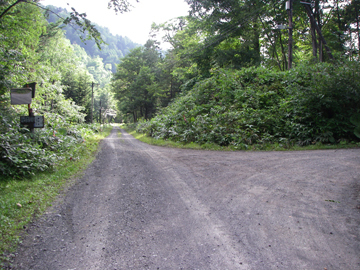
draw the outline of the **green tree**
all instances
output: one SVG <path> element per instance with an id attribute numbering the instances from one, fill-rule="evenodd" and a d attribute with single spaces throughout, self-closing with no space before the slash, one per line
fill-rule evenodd
<path id="1" fill-rule="evenodd" d="M 192 10 L 192 16 L 202 21 L 202 27 L 208 31 L 209 35 L 205 38 L 203 50 L 198 54 L 199 61 L 202 65 L 206 66 L 210 69 L 214 60 L 219 66 L 229 61 L 223 58 L 232 59 L 233 64 L 241 66 L 259 65 L 261 61 L 260 42 L 260 29 L 261 25 L 259 17 L 265 15 L 269 4 L 265 1 L 260 1 L 256 0 L 250 1 L 226 0 L 227 1 L 205 0 L 188 0 L 187 3 L 189 3 Z M 226 45 L 222 47 L 221 53 L 216 49 L 220 44 L 229 39 L 238 39 L 242 41 L 235 44 L 232 41 L 231 44 L 235 45 L 235 49 L 229 48 Z"/>
<path id="2" fill-rule="evenodd" d="M 153 40 L 148 40 L 144 47 L 140 47 L 133 50 L 126 56 L 122 60 L 118 67 L 116 72 L 113 77 L 112 84 L 112 88 L 115 94 L 116 99 L 119 100 L 119 110 L 126 114 L 132 114 L 132 119 L 135 123 L 140 118 L 150 119 L 152 117 L 156 110 L 158 99 L 162 94 L 162 88 L 159 87 L 159 80 L 161 73 L 159 66 L 161 60 L 157 45 Z"/>
<path id="3" fill-rule="evenodd" d="M 37 60 L 36 49 L 39 44 L 40 36 L 44 32 L 46 23 L 41 12 L 36 6 L 28 5 L 24 3 L 14 6 L 7 14 L 7 16 L 1 18 L 0 21 L 0 95 L 5 94 L 7 89 L 17 84 L 17 86 L 21 85 L 27 82 L 27 72 L 34 68 L 34 65 Z M 0 5 L 0 12 L 4 9 L 4 2 L 1 2 L 3 5 Z"/>
<path id="4" fill-rule="evenodd" d="M 200 28 L 199 21 L 190 17 L 180 17 L 161 24 L 152 26 L 152 34 L 155 36 L 163 32 L 162 40 L 170 44 L 172 48 L 167 51 L 164 59 L 161 63 L 162 77 L 161 82 L 163 86 L 168 94 L 167 98 L 170 99 L 174 98 L 180 91 L 180 86 L 187 81 L 197 77 L 200 73 L 198 68 L 196 56 L 202 49 L 202 41 L 205 37 L 204 32 L 197 31 Z M 165 99 L 163 104 L 167 104 L 168 100 Z"/>

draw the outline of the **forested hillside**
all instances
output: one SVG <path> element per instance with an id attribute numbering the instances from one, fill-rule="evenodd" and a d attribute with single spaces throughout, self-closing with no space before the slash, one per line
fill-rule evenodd
<path id="1" fill-rule="evenodd" d="M 102 44 L 101 49 L 96 44 L 95 40 L 88 40 L 84 42 L 80 39 L 85 35 L 80 31 L 79 26 L 68 25 L 64 25 L 60 24 L 65 32 L 66 38 L 70 40 L 71 44 L 76 44 L 85 49 L 87 54 L 92 57 L 98 57 L 102 58 L 104 63 L 106 67 L 114 72 L 116 71 L 116 66 L 119 62 L 122 57 L 129 53 L 131 49 L 140 46 L 140 45 L 133 42 L 128 38 L 110 33 L 108 28 L 99 25 L 94 22 L 94 25 L 101 35 L 102 39 L 107 44 Z M 61 18 L 65 18 L 69 17 L 70 13 L 65 9 L 57 7 L 51 6 L 47 6 L 48 12 L 46 12 L 48 22 L 53 23 L 57 22 Z"/>
<path id="2" fill-rule="evenodd" d="M 191 10 L 191 16 L 176 19 L 159 25 L 153 25 L 153 32 L 166 33 L 162 38 L 173 46 L 164 57 L 158 52 L 156 40 L 149 41 L 145 47 L 133 51 L 121 61 L 113 78 L 112 88 L 119 102 L 119 109 L 126 115 L 129 122 L 139 122 L 138 131 L 144 132 L 153 137 L 183 142 L 212 143 L 240 149 L 258 148 L 265 149 L 270 143 L 289 147 L 294 145 L 327 144 L 358 142 L 360 137 L 360 76 L 359 53 L 360 36 L 359 27 L 359 13 L 360 1 L 327 1 L 315 0 L 306 2 L 290 1 L 187 0 Z"/>

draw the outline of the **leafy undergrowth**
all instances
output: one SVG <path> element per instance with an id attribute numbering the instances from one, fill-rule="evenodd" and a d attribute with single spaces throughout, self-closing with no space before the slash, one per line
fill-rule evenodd
<path id="1" fill-rule="evenodd" d="M 0 110 L 0 172 L 3 177 L 21 178 L 26 177 L 40 171 L 47 171 L 63 160 L 69 158 L 69 154 L 73 159 L 77 159 L 77 154 L 81 149 L 85 139 L 95 133 L 99 132 L 100 124 L 75 124 L 58 114 L 46 112 L 44 114 L 46 121 L 45 127 L 40 129 L 36 129 L 36 132 L 31 133 L 27 128 L 21 125 L 19 119 L 21 114 L 9 106 Z"/>
<path id="2" fill-rule="evenodd" d="M 169 140 L 159 139 L 150 137 L 143 133 L 138 133 L 134 128 L 124 127 L 125 130 L 136 139 L 148 144 L 153 145 L 161 146 L 178 148 L 195 149 L 219 150 L 225 150 L 229 149 L 228 147 L 224 147 L 214 144 L 205 144 L 201 145 L 193 142 L 187 143 L 180 142 L 176 142 Z"/>
<path id="3" fill-rule="evenodd" d="M 246 150 L 255 149 L 266 150 L 307 146 L 311 148 L 326 147 L 344 147 L 349 144 L 355 146 L 360 142 L 360 65 L 354 61 L 336 64 L 321 63 L 316 65 L 303 65 L 286 72 L 280 72 L 266 69 L 261 67 L 238 70 L 213 69 L 211 77 L 199 80 L 190 89 L 150 120 L 137 123 L 136 131 L 157 139 L 169 140 L 186 144 L 195 143 L 202 145 L 214 144 L 237 150 Z"/>
<path id="4" fill-rule="evenodd" d="M 231 145 L 225 146 L 221 146 L 217 144 L 213 143 L 207 143 L 201 144 L 192 142 L 188 143 L 180 142 L 175 142 L 170 140 L 166 140 L 159 138 L 154 138 L 142 133 L 136 132 L 136 127 L 129 125 L 122 127 L 136 139 L 148 144 L 153 145 L 169 147 L 189 149 L 209 150 L 220 151 L 239 151 L 239 149 Z M 324 144 L 320 142 L 313 144 L 304 146 L 283 144 L 276 143 L 274 144 L 256 144 L 252 145 L 245 149 L 240 150 L 259 151 L 290 151 L 313 150 L 338 149 L 356 148 L 360 148 L 360 143 L 354 143 L 356 142 L 348 143 L 345 142 L 337 144 Z"/>
<path id="5" fill-rule="evenodd" d="M 20 234 L 30 221 L 43 213 L 46 208 L 50 206 L 63 187 L 70 183 L 72 179 L 80 174 L 92 161 L 98 148 L 99 141 L 106 137 L 111 131 L 112 127 L 108 127 L 100 132 L 89 132 L 84 138 L 76 147 L 76 156 L 69 154 L 66 158 L 59 160 L 57 164 L 51 169 L 43 172 L 37 171 L 34 175 L 28 174 L 22 177 L 3 177 L 0 180 L 0 233 L 1 237 L 0 244 L 0 265 L 10 259 L 12 253 L 16 248 L 17 244 L 21 241 Z"/>

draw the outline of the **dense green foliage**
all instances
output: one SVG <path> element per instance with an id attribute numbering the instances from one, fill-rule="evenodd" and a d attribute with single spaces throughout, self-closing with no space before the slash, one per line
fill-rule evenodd
<path id="1" fill-rule="evenodd" d="M 346 140 L 350 141 L 358 139 L 354 133 L 355 126 L 350 122 L 351 117 L 359 112 L 360 92 L 360 67 L 358 63 L 348 62 L 338 66 L 330 64 L 304 65 L 287 72 L 271 71 L 260 67 L 244 69 L 237 71 L 225 69 L 214 69 L 210 78 L 201 80 L 188 92 L 176 100 L 150 121 L 139 124 L 138 131 L 145 132 L 155 138 L 169 139 L 182 142 L 213 143 L 221 145 L 231 145 L 238 149 L 247 149 L 249 145 L 257 145 L 261 148 L 268 144 L 301 145 L 306 145 L 319 142 L 324 143 L 333 143 Z"/>
<path id="2" fill-rule="evenodd" d="M 227 0 L 187 0 L 191 8 L 192 16 L 198 20 L 209 35 L 204 39 L 203 46 L 206 50 L 199 54 L 201 67 L 205 68 L 211 66 L 215 63 L 222 67 L 229 66 L 237 69 L 243 67 L 264 64 L 270 67 L 282 70 L 287 69 L 288 54 L 287 45 L 289 37 L 286 30 L 277 30 L 277 25 L 283 25 L 288 26 L 288 15 L 285 6 L 285 1 L 272 0 L 268 1 L 256 0 L 249 1 Z M 312 4 L 313 16 L 324 37 L 332 54 L 336 56 L 345 55 L 351 58 L 358 53 L 358 46 L 355 41 L 359 35 L 359 17 L 358 8 L 360 2 L 358 0 L 345 3 L 339 0 L 331 1 L 313 0 L 308 2 Z M 321 61 L 328 60 L 329 56 L 325 52 L 325 47 L 319 35 L 315 33 L 315 26 L 311 23 L 304 4 L 300 1 L 293 1 L 293 37 L 294 51 L 293 60 L 295 64 L 305 60 Z"/>
<path id="3" fill-rule="evenodd" d="M 160 79 L 162 75 L 159 67 L 160 61 L 160 56 L 154 42 L 149 40 L 145 47 L 140 47 L 133 50 L 125 57 L 124 57 L 119 65 L 116 73 L 113 77 L 112 84 L 115 93 L 115 97 L 119 100 L 119 109 L 126 114 L 131 114 L 131 115 L 135 123 L 140 116 L 146 119 L 151 119 L 155 110 L 156 100 L 162 94 L 159 90 Z"/>
<path id="4" fill-rule="evenodd" d="M 142 118 L 147 119 L 153 117 L 157 109 L 167 105 L 171 99 L 175 97 L 180 91 L 181 83 L 187 81 L 183 73 L 174 74 L 174 69 L 178 63 L 174 64 L 175 61 L 169 57 L 164 58 L 155 41 L 149 39 L 144 47 L 140 47 L 133 50 L 126 56 L 121 61 L 117 68 L 117 72 L 113 75 L 112 82 L 112 89 L 115 94 L 116 99 L 119 100 L 118 107 L 123 114 L 125 120 L 133 121 L 135 122 Z"/>
<path id="5" fill-rule="evenodd" d="M 68 159 L 76 159 L 79 152 L 86 137 L 94 132 L 98 132 L 101 126 L 97 125 L 90 126 L 81 124 L 77 125 L 70 124 L 65 117 L 55 113 L 45 112 L 43 114 L 48 123 L 45 128 L 39 130 L 33 134 L 29 133 L 28 129 L 20 126 L 19 117 L 12 109 L 0 111 L 0 171 L 3 176 L 21 177 L 52 168 L 58 164 L 61 160 Z"/>

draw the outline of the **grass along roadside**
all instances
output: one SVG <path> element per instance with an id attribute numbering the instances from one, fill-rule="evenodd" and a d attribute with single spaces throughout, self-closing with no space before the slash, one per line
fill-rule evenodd
<path id="1" fill-rule="evenodd" d="M 215 144 L 206 144 L 200 145 L 196 143 L 188 143 L 176 142 L 169 140 L 157 139 L 150 137 L 145 134 L 136 132 L 136 130 L 127 126 L 123 126 L 121 127 L 125 130 L 136 139 L 148 144 L 153 145 L 169 147 L 180 148 L 194 149 L 211 150 L 228 150 L 224 147 L 222 147 Z"/>
<path id="2" fill-rule="evenodd" d="M 103 129 L 103 131 L 87 137 L 83 146 L 79 152 L 77 152 L 78 158 L 70 158 L 62 161 L 51 171 L 36 173 L 34 176 L 21 179 L 13 179 L 9 178 L 0 180 L 0 233 L 1 237 L 0 242 L 0 270 L 9 259 L 10 260 L 17 246 L 21 241 L 20 234 L 30 221 L 42 214 L 51 204 L 64 187 L 71 184 L 73 179 L 81 174 L 86 167 L 93 161 L 100 141 L 110 134 L 112 127 L 108 126 Z"/>
<path id="3" fill-rule="evenodd" d="M 179 148 L 196 149 L 203 150 L 226 151 L 238 151 L 242 150 L 255 151 L 295 151 L 314 150 L 337 149 L 358 148 L 360 147 L 360 143 L 354 143 L 341 142 L 337 144 L 325 144 L 320 142 L 305 146 L 294 145 L 280 144 L 271 144 L 261 145 L 257 144 L 253 145 L 248 145 L 247 149 L 239 149 L 234 146 L 221 146 L 212 143 L 200 144 L 192 142 L 190 143 L 176 142 L 169 140 L 157 139 L 150 137 L 145 134 L 136 132 L 136 129 L 132 126 L 123 125 L 122 128 L 135 138 L 145 143 L 153 145 L 170 147 Z"/>

